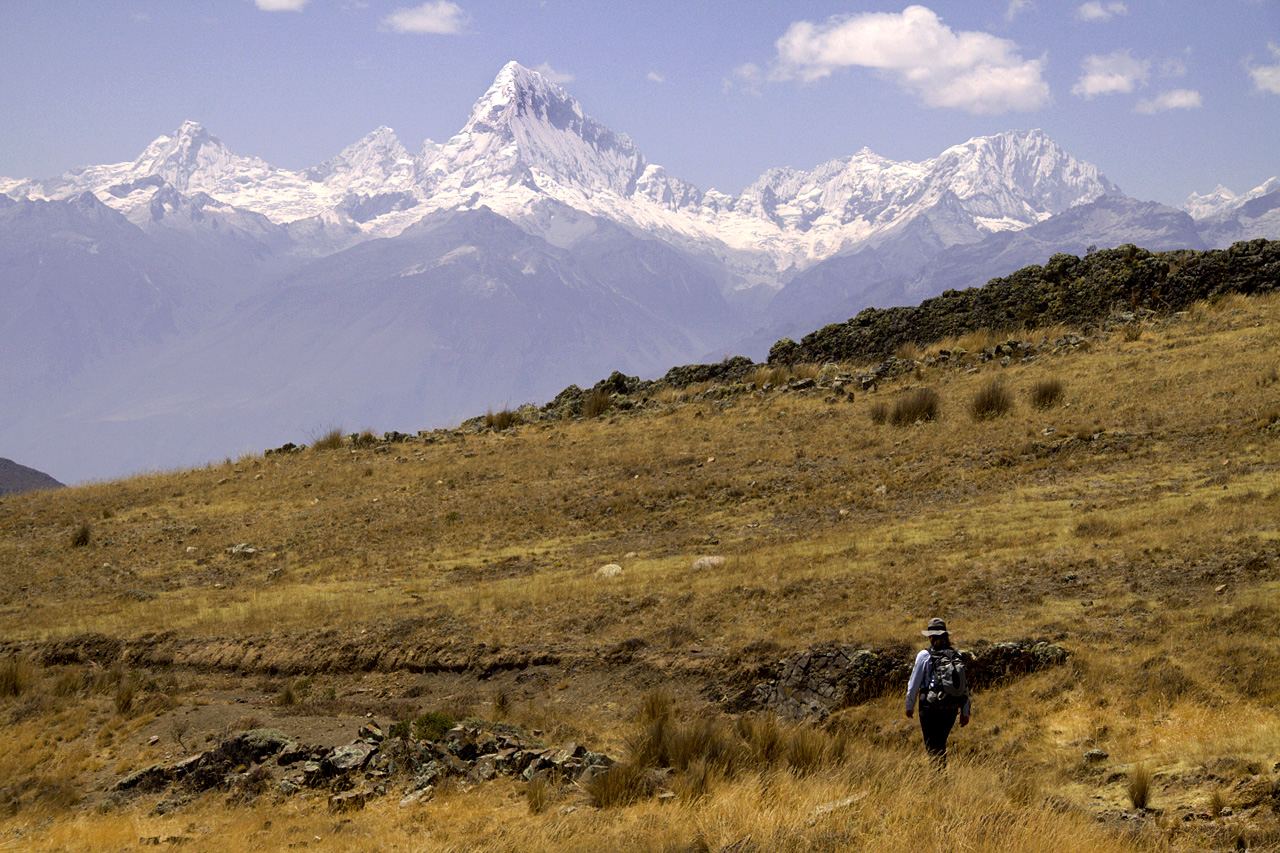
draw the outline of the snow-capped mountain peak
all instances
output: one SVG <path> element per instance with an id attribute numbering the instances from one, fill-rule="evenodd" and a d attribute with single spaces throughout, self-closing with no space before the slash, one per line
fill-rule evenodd
<path id="1" fill-rule="evenodd" d="M 130 170 L 133 180 L 157 175 L 182 192 L 216 190 L 226 177 L 241 174 L 247 170 L 270 170 L 268 164 L 257 158 L 240 157 L 232 153 L 223 142 L 195 121 L 186 121 L 170 136 L 162 136 L 152 142 L 134 162 Z"/>
<path id="2" fill-rule="evenodd" d="M 475 105 L 463 129 L 439 149 L 428 167 L 428 188 L 434 192 L 487 183 L 491 189 L 518 184 L 543 188 L 553 185 L 582 192 L 608 192 L 621 196 L 629 195 L 647 163 L 628 137 L 618 134 L 585 114 L 580 104 L 560 86 L 514 61 L 503 66 L 493 83 Z"/>
<path id="3" fill-rule="evenodd" d="M 1273 177 L 1241 196 L 1221 184 L 1217 185 L 1210 193 L 1202 194 L 1192 193 L 1181 206 L 1183 210 L 1198 220 L 1228 213 L 1242 207 L 1253 200 L 1280 190 L 1280 177 Z"/>
<path id="4" fill-rule="evenodd" d="M 415 175 L 414 159 L 390 128 L 382 126 L 347 147 L 335 157 L 301 173 L 302 177 L 320 183 L 333 192 L 352 192 L 370 194 L 392 191 L 405 191 L 412 188 Z"/>

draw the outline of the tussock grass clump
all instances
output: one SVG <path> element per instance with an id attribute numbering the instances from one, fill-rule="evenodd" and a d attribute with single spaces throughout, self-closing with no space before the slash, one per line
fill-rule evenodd
<path id="1" fill-rule="evenodd" d="M 492 713 L 494 719 L 500 721 L 506 718 L 511 711 L 512 707 L 512 703 L 509 694 L 504 690 L 498 690 L 494 695 L 492 701 Z"/>
<path id="2" fill-rule="evenodd" d="M 1131 770 L 1126 792 L 1130 802 L 1135 809 L 1144 810 L 1149 807 L 1153 774 L 1151 769 L 1146 763 L 1140 763 Z"/>
<path id="3" fill-rule="evenodd" d="M 925 354 L 919 345 L 913 342 L 904 342 L 896 347 L 894 354 L 898 359 L 919 361 L 923 359 Z"/>
<path id="4" fill-rule="evenodd" d="M 655 782 L 647 767 L 631 762 L 623 762 L 615 765 L 605 772 L 591 778 L 584 786 L 589 802 L 596 808 L 610 808 L 630 805 L 653 794 L 656 789 Z"/>
<path id="5" fill-rule="evenodd" d="M 133 710 L 138 687 L 136 680 L 130 677 L 126 677 L 118 682 L 113 697 L 114 706 L 119 716 L 128 716 Z"/>
<path id="6" fill-rule="evenodd" d="M 987 329 L 978 329 L 959 336 L 956 340 L 953 349 L 961 349 L 971 352 L 981 351 L 995 346 L 1001 342 L 1002 338 L 994 331 Z"/>
<path id="7" fill-rule="evenodd" d="M 312 449 L 319 451 L 336 450 L 344 448 L 346 444 L 346 439 L 341 426 L 333 426 L 313 436 L 311 445 Z"/>
<path id="8" fill-rule="evenodd" d="M 1141 339 L 1143 332 L 1143 325 L 1136 323 L 1125 325 L 1123 332 L 1123 339 L 1127 342 L 1134 342 Z"/>
<path id="9" fill-rule="evenodd" d="M 656 688 L 646 692 L 642 698 L 637 714 L 637 718 L 640 723 L 645 724 L 658 720 L 668 720 L 674 715 L 674 704 L 670 693 L 660 688 Z"/>
<path id="10" fill-rule="evenodd" d="M 1210 796 L 1208 805 L 1211 816 L 1216 819 L 1221 817 L 1223 812 L 1227 805 L 1225 797 L 1220 789 L 1215 789 Z"/>
<path id="11" fill-rule="evenodd" d="M 878 425 L 884 424 L 888 420 L 889 414 L 889 405 L 885 402 L 881 401 L 872 405 L 869 413 L 872 423 Z"/>
<path id="12" fill-rule="evenodd" d="M 1036 382 L 1031 388 L 1029 393 L 1031 405 L 1038 410 L 1045 410 L 1055 407 L 1061 402 L 1065 392 L 1064 382 L 1057 378 L 1051 378 Z"/>
<path id="13" fill-rule="evenodd" d="M 591 419 L 598 417 L 608 411 L 612 406 L 613 402 L 612 395 L 601 387 L 593 390 L 584 397 L 582 404 L 582 414 L 584 418 Z"/>
<path id="14" fill-rule="evenodd" d="M 288 707 L 298 704 L 299 698 L 297 688 L 293 680 L 286 680 L 281 688 L 279 693 L 276 698 L 276 704 L 281 706 Z"/>
<path id="15" fill-rule="evenodd" d="M 977 421 L 994 419 L 1007 414 L 1012 410 L 1013 400 L 1003 381 L 999 379 L 994 379 L 982 386 L 972 399 L 970 406 L 970 413 L 973 419 Z"/>
<path id="16" fill-rule="evenodd" d="M 16 656 L 11 656 L 0 661 L 0 697 L 18 697 L 24 694 L 34 683 L 37 678 L 33 666 L 26 660 Z"/>
<path id="17" fill-rule="evenodd" d="M 889 416 L 890 423 L 895 426 L 906 426 L 936 420 L 940 406 L 940 397 L 933 388 L 918 388 L 901 397 L 893 406 Z"/>
<path id="18" fill-rule="evenodd" d="M 746 381 L 754 384 L 758 387 L 763 387 L 767 385 L 775 387 L 786 383 L 792 377 L 791 368 L 786 365 L 777 364 L 773 365 L 761 365 L 752 370 L 746 377 Z"/>
<path id="19" fill-rule="evenodd" d="M 487 411 L 484 422 L 486 427 L 499 431 L 523 424 L 523 418 L 518 412 L 508 409 L 504 409 L 496 413 L 491 410 Z"/>
<path id="20" fill-rule="evenodd" d="M 541 814 L 551 802 L 555 791 L 545 778 L 538 776 L 529 782 L 526 788 L 526 801 L 529 813 L 534 815 Z"/>
<path id="21" fill-rule="evenodd" d="M 90 544 L 92 537 L 92 526 L 87 522 L 82 522 L 76 527 L 72 533 L 70 541 L 71 546 L 78 548 L 85 547 Z"/>

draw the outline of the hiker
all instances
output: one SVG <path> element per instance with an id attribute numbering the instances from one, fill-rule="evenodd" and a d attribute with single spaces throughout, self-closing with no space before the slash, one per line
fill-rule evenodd
<path id="1" fill-rule="evenodd" d="M 921 727 L 926 751 L 935 767 L 941 769 L 946 768 L 946 742 L 958 716 L 962 728 L 969 723 L 971 708 L 963 665 L 958 652 L 953 649 L 944 619 L 934 617 L 921 633 L 929 638 L 931 647 L 918 652 L 908 685 L 905 714 L 908 718 L 912 718 L 918 698 Z"/>

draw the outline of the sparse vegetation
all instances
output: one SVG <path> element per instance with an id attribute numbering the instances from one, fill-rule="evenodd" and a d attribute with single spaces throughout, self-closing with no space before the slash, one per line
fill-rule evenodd
<path id="1" fill-rule="evenodd" d="M 0 835 L 29 850 L 115 850 L 203 826 L 195 846 L 271 850 L 320 835 L 326 850 L 385 848 L 727 850 L 747 838 L 755 849 L 1195 850 L 1280 837 L 1272 783 L 1280 654 L 1261 642 L 1280 618 L 1273 587 L 1280 551 L 1276 520 L 1280 448 L 1266 419 L 1280 404 L 1263 368 L 1280 348 L 1280 297 L 1261 297 L 1192 308 L 1185 316 L 1148 321 L 1138 347 L 1112 332 L 1087 337 L 1093 349 L 1053 342 L 1080 329 L 1057 329 L 1034 360 L 999 367 L 977 349 L 880 380 L 878 392 L 833 403 L 827 390 L 751 393 L 708 381 L 632 409 L 619 391 L 617 417 L 541 423 L 512 436 L 462 430 L 329 454 L 286 453 L 5 499 L 0 521 L 0 726 Z M 398 774 L 363 810 L 328 818 L 325 790 L 304 788 L 263 814 L 267 798 L 239 801 L 234 789 L 156 813 L 162 794 L 116 798 L 108 787 L 124 774 L 216 745 L 239 726 L 278 728 L 305 743 L 350 744 L 359 725 L 392 723 L 391 736 L 438 739 L 458 720 L 483 713 L 541 750 L 572 742 L 622 761 L 580 787 L 549 773 L 532 782 L 443 780 L 411 808 L 396 805 L 408 778 Z M 804 726 L 748 710 L 749 689 L 793 651 L 833 644 L 872 648 L 908 662 L 923 618 L 946 613 L 962 648 L 981 639 L 1048 639 L 1072 650 L 1068 666 L 984 688 L 972 726 L 953 734 L 946 797 L 940 800 L 897 690 Z M 934 389 L 949 419 L 998 374 L 1018 399 L 997 426 L 890 430 L 869 424 L 878 405 L 885 421 L 905 385 Z M 1148 811 L 1126 817 L 1130 767 L 1149 767 Z M 74 523 L 93 519 L 92 547 L 67 548 Z M 2 689 L 17 661 L 26 666 L 17 694 Z M 1047 408 L 1034 405 L 1039 382 L 1058 386 Z M 928 592 L 903 608 L 904 578 Z M 725 555 L 722 566 L 691 571 L 694 558 Z M 123 684 L 135 685 L 128 712 L 115 708 Z M 625 573 L 606 582 L 595 571 L 616 561 Z M 866 364 L 837 364 L 821 372 L 859 374 Z M 304 695 L 302 672 L 324 673 Z M 291 682 L 297 704 L 275 704 Z"/>

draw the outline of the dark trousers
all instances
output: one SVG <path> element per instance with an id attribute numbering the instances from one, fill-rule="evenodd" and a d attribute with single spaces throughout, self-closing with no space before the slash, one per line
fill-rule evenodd
<path id="1" fill-rule="evenodd" d="M 959 709 L 934 707 L 922 701 L 918 705 L 919 719 L 923 735 L 926 751 L 935 767 L 939 769 L 946 769 L 946 745 L 948 737 L 957 719 Z"/>

